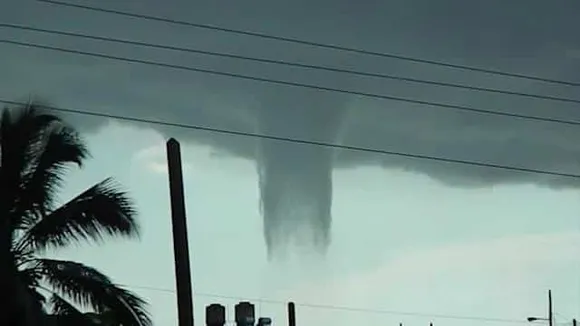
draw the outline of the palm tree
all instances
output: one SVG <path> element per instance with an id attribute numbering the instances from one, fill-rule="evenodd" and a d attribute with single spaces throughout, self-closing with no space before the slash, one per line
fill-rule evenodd
<path id="1" fill-rule="evenodd" d="M 80 166 L 88 156 L 87 148 L 74 129 L 57 116 L 43 111 L 39 104 L 30 104 L 16 109 L 4 109 L 0 122 L 0 290 L 3 296 L 11 299 L 7 305 L 3 301 L 1 319 L 8 325 L 38 325 L 39 319 L 49 314 L 61 316 L 60 320 L 75 320 L 78 326 L 83 319 L 88 325 L 92 319 L 85 313 L 87 309 L 97 313 L 112 315 L 117 325 L 151 325 L 145 302 L 133 293 L 113 283 L 111 279 L 94 268 L 78 262 L 45 258 L 41 255 L 47 249 L 58 249 L 79 241 L 91 241 L 99 243 L 108 236 L 138 237 L 139 229 L 133 204 L 124 192 L 119 189 L 111 178 L 94 185 L 63 205 L 57 205 L 56 195 L 62 183 L 67 167 L 72 164 Z"/>

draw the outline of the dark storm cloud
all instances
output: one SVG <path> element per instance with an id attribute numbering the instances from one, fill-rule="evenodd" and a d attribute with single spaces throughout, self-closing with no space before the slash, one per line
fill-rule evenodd
<path id="1" fill-rule="evenodd" d="M 4 81 L 0 97 L 12 99 L 32 93 L 50 98 L 56 105 L 241 131 L 258 132 L 372 148 L 580 174 L 580 127 L 458 112 L 447 109 L 329 93 L 200 74 L 1 45 L 0 72 Z M 580 1 L 467 1 L 461 0 L 337 1 L 212 1 L 176 2 L 171 5 L 152 0 L 88 2 L 95 5 L 187 20 L 430 59 L 580 82 L 580 41 L 578 37 Z M 489 87 L 557 96 L 580 98 L 577 88 L 451 70 L 444 68 L 352 54 L 132 19 L 32 2 L 11 1 L 0 14 L 2 21 L 75 31 L 261 57 Z M 570 179 L 353 152 L 316 150 L 222 135 L 160 128 L 165 133 L 179 136 L 182 140 L 209 144 L 222 151 L 257 161 L 262 174 L 266 165 L 276 174 L 262 178 L 277 195 L 271 214 L 284 219 L 288 212 L 276 213 L 281 206 L 300 201 L 328 229 L 331 179 L 326 166 L 343 167 L 371 164 L 413 171 L 456 186 L 481 186 L 509 182 L 530 182 L 553 187 L 577 186 L 578 182 Z M 580 105 L 420 85 L 187 54 L 108 44 L 1 29 L 2 37 L 224 71 L 402 97 L 563 119 L 580 120 Z M 304 203 L 309 194 L 325 204 Z M 294 178 L 294 182 L 277 178 L 285 175 Z"/>

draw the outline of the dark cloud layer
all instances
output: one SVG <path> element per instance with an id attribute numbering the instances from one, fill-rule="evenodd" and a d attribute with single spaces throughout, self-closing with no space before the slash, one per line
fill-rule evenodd
<path id="1" fill-rule="evenodd" d="M 0 94 L 3 99 L 15 99 L 32 92 L 51 99 L 56 105 L 241 131 L 260 132 L 305 139 L 337 142 L 348 145 L 580 174 L 580 127 L 453 111 L 447 109 L 321 92 L 207 75 L 1 45 L 0 73 L 4 81 Z M 226 2 L 206 1 L 163 3 L 151 0 L 136 1 L 86 1 L 95 5 L 348 46 L 560 79 L 580 81 L 580 41 L 578 37 L 580 1 L 465 1 L 461 0 L 337 1 L 262 1 Z M 34 2 L 9 0 L 0 12 L 2 21 L 126 38 L 262 57 L 327 65 L 360 70 L 557 96 L 580 98 L 577 88 L 458 71 L 437 67 L 282 43 L 89 12 Z M 398 82 L 179 53 L 92 42 L 2 29 L 1 36 L 86 50 L 291 81 L 502 111 L 580 121 L 580 105 Z M 294 176 L 297 186 L 282 182 L 278 199 L 301 201 L 291 195 L 306 192 L 330 205 L 329 193 L 314 186 L 332 187 L 319 171 L 326 164 L 341 167 L 369 164 L 414 171 L 452 185 L 469 187 L 511 182 L 529 182 L 552 187 L 576 187 L 579 181 L 525 173 L 335 150 L 329 159 L 319 152 L 224 135 L 160 128 L 165 133 L 179 136 L 182 140 L 207 144 L 230 154 L 264 162 L 276 161 L 277 175 Z M 324 223 L 322 208 L 318 206 L 318 222 Z M 321 177 L 318 183 L 312 181 L 312 174 Z M 305 207 L 315 208 L 301 200 Z"/>

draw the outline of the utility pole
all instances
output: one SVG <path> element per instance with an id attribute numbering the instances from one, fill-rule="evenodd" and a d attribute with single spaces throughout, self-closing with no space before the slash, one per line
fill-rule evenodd
<path id="1" fill-rule="evenodd" d="M 528 317 L 527 320 L 528 322 L 543 321 L 548 321 L 549 325 L 550 326 L 554 326 L 553 309 L 552 298 L 552 294 L 551 290 L 548 290 L 548 314 L 547 318 L 543 317 Z"/>
<path id="2" fill-rule="evenodd" d="M 553 312 L 552 297 L 552 293 L 550 289 L 548 292 L 548 312 L 549 326 L 553 326 Z"/>
<path id="3" fill-rule="evenodd" d="M 288 305 L 288 326 L 296 326 L 296 315 L 295 306 L 294 302 L 289 302 Z"/>
<path id="4" fill-rule="evenodd" d="M 171 208 L 175 268 L 178 315 L 178 326 L 194 326 L 192 288 L 189 254 L 186 217 L 181 154 L 179 142 L 173 138 L 167 141 L 166 146 L 168 165 L 169 184 Z"/>

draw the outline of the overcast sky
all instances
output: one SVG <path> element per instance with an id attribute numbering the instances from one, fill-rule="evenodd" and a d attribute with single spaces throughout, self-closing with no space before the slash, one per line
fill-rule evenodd
<path id="1" fill-rule="evenodd" d="M 95 264 L 120 282 L 132 286 L 151 301 L 156 325 L 175 325 L 171 247 L 163 143 L 168 136 L 177 136 L 184 144 L 194 278 L 199 312 L 214 299 L 203 294 L 282 300 L 290 298 L 306 303 L 437 314 L 477 316 L 518 320 L 545 313 L 546 289 L 553 288 L 559 322 L 565 323 L 580 312 L 578 193 L 575 180 L 342 151 L 333 152 L 328 162 L 319 148 L 290 146 L 204 132 L 71 116 L 88 138 L 95 158 L 85 170 L 72 178 L 65 197 L 110 174 L 120 179 L 134 195 L 142 212 L 145 234 L 142 242 L 133 244 L 114 243 L 105 248 L 79 248 L 59 254 Z M 381 149 L 580 174 L 578 163 L 580 127 L 464 113 L 446 109 L 308 90 L 0 44 L 1 99 L 20 100 L 35 95 L 67 108 L 285 136 Z M 580 82 L 579 2 L 575 1 L 430 1 L 261 1 L 227 2 L 206 1 L 161 3 L 153 0 L 85 1 L 82 3 L 198 22 L 431 59 Z M 6 0 L 1 4 L 0 21 L 56 29 L 262 57 L 564 97 L 578 98 L 577 88 L 466 72 L 373 57 L 349 54 L 74 9 L 31 1 Z M 580 119 L 578 105 L 374 79 L 97 42 L 0 28 L 0 38 L 50 45 L 222 71 L 486 109 L 573 120 Z M 276 192 L 310 207 L 294 194 L 303 192 L 314 199 L 332 197 L 331 241 L 325 256 L 306 248 L 296 249 L 284 263 L 267 261 L 259 202 L 263 195 L 256 164 L 292 179 L 268 178 L 286 186 Z M 422 324 L 430 318 L 299 308 L 299 321 L 339 325 L 357 322 Z M 283 304 L 262 304 L 261 311 L 283 322 Z M 434 318 L 438 324 L 464 324 L 468 321 Z"/>

